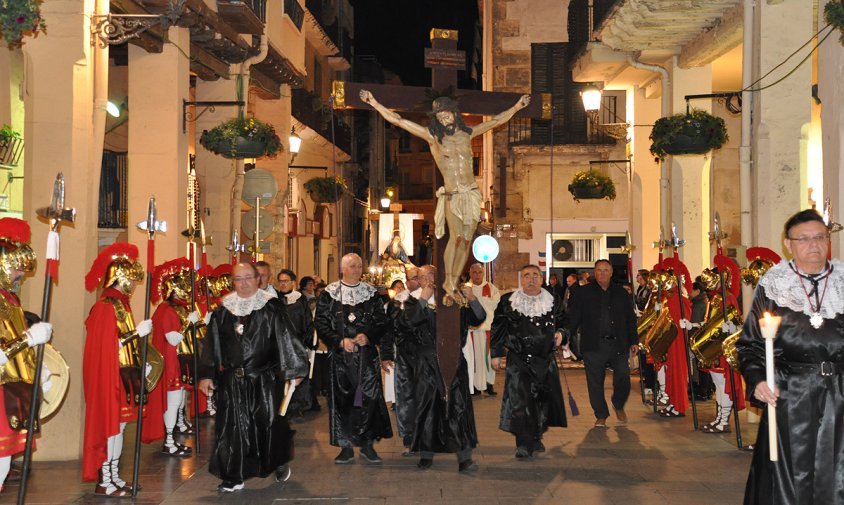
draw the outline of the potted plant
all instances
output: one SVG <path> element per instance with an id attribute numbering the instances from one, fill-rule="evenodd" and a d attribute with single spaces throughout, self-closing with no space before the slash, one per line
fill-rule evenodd
<path id="1" fill-rule="evenodd" d="M 10 50 L 22 46 L 24 36 L 36 37 L 39 33 L 46 33 L 46 24 L 40 13 L 40 5 L 42 0 L 0 0 L 0 31 Z"/>
<path id="2" fill-rule="evenodd" d="M 343 193 L 347 191 L 347 182 L 341 177 L 337 177 L 327 176 L 325 177 L 319 177 L 311 179 L 304 183 L 304 188 L 309 194 L 312 199 L 315 203 L 335 203 Z"/>
<path id="3" fill-rule="evenodd" d="M 824 8 L 824 17 L 825 21 L 841 32 L 840 39 L 840 43 L 844 46 L 844 5 L 839 1 L 829 1 Z"/>
<path id="4" fill-rule="evenodd" d="M 269 157 L 274 158 L 282 148 L 281 140 L 276 133 L 273 126 L 253 118 L 236 117 L 225 122 L 210 130 L 204 130 L 200 138 L 200 143 L 208 150 L 223 157 L 235 159 Z"/>
<path id="5" fill-rule="evenodd" d="M 698 109 L 693 109 L 691 112 L 658 119 L 655 123 L 650 136 L 652 143 L 649 151 L 661 161 L 668 155 L 703 154 L 712 149 L 719 149 L 728 139 L 727 130 L 723 119 Z"/>
<path id="6" fill-rule="evenodd" d="M 23 151 L 23 139 L 19 132 L 15 131 L 11 126 L 4 124 L 0 131 L 0 165 L 12 166 L 16 166 Z"/>
<path id="7" fill-rule="evenodd" d="M 568 189 L 573 195 L 576 201 L 583 199 L 605 199 L 612 200 L 616 198 L 616 193 L 614 183 L 610 177 L 594 170 L 590 170 L 577 172 L 568 187 Z"/>

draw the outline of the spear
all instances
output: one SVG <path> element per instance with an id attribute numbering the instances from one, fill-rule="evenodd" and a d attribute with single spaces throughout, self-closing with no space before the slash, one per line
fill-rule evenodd
<path id="1" fill-rule="evenodd" d="M 236 229 L 232 234 L 232 241 L 230 245 L 225 248 L 231 252 L 232 256 L 231 260 L 231 264 L 233 265 L 237 264 L 238 256 L 241 252 L 245 252 L 245 245 L 239 242 L 239 234 Z"/>
<path id="2" fill-rule="evenodd" d="M 156 231 L 166 232 L 166 222 L 157 220 L 155 197 L 151 195 L 149 200 L 147 220 L 138 223 L 137 228 L 147 233 L 148 237 L 147 246 L 146 287 L 144 311 L 144 320 L 149 319 L 152 289 L 152 279 L 155 266 L 155 244 L 154 237 Z M 139 388 L 139 413 L 135 438 L 134 452 L 132 496 L 136 498 L 139 488 L 139 474 L 141 441 L 144 418 L 142 414 L 146 390 L 145 381 L 142 381 L 143 387 Z M 141 338 L 141 367 L 142 373 L 146 373 L 148 358 L 149 335 Z"/>
<path id="3" fill-rule="evenodd" d="M 686 357 L 689 385 L 692 386 L 694 382 L 692 366 L 694 365 L 690 358 L 691 354 L 688 329 L 684 326 L 682 329 L 683 333 L 684 345 L 686 353 Z M 672 235 L 670 244 L 673 249 L 673 256 L 679 260 L 678 251 L 685 244 L 685 240 L 679 238 L 677 232 L 676 226 L 672 221 Z M 685 317 L 682 294 L 682 289 L 684 278 L 675 271 L 675 275 L 679 305 L 680 317 L 682 321 Z M 695 395 L 691 394 L 691 402 L 693 414 L 693 421 L 694 429 L 698 430 L 698 419 Z"/>
<path id="4" fill-rule="evenodd" d="M 188 238 L 188 255 L 190 263 L 190 278 L 191 298 L 190 303 L 191 311 L 196 310 L 196 272 L 197 268 L 196 263 L 196 244 L 195 240 L 198 232 L 195 226 L 194 213 L 195 205 L 193 192 L 189 192 L 187 196 L 187 222 L 188 228 L 181 233 Z M 199 434 L 200 430 L 199 421 L 199 408 L 198 385 L 196 378 L 198 370 L 198 349 L 196 333 L 196 324 L 191 322 L 190 329 L 190 336 L 193 352 L 193 390 L 192 395 L 194 407 L 194 445 L 196 454 L 200 454 L 200 447 Z"/>
<path id="5" fill-rule="evenodd" d="M 65 184 L 63 174 L 59 172 L 54 183 L 52 198 L 49 207 L 40 208 L 36 212 L 38 216 L 48 221 L 51 229 L 48 233 L 44 290 L 42 298 L 41 321 L 49 322 L 50 306 L 53 280 L 58 278 L 59 244 L 59 237 L 58 230 L 61 222 L 74 222 L 76 212 L 75 208 L 65 208 Z M 36 410 L 40 410 L 41 374 L 44 357 L 44 344 L 37 345 L 35 372 L 32 389 L 32 397 L 29 411 L 21 480 L 17 501 L 18 505 L 24 505 L 29 471 L 31 465 L 33 438 L 36 427 Z"/>
<path id="6" fill-rule="evenodd" d="M 733 411 L 736 435 L 737 448 L 741 450 L 743 446 L 741 434 L 741 429 L 738 408 L 738 397 L 735 382 L 736 380 L 733 368 L 729 365 L 725 366 L 730 376 L 731 393 L 733 398 L 733 403 L 732 407 Z M 714 241 L 716 245 L 716 255 L 723 256 L 722 239 L 726 238 L 726 234 L 722 232 L 720 225 L 720 217 L 718 212 L 715 212 L 713 230 L 710 234 L 710 240 Z M 728 315 L 727 292 L 723 270 L 718 266 L 718 271 L 722 300 L 722 313 L 726 323 L 728 320 Z"/>

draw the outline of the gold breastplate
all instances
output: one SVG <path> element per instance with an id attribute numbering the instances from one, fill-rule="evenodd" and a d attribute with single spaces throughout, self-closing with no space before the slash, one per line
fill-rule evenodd
<path id="1" fill-rule="evenodd" d="M 114 310 L 120 345 L 118 352 L 120 367 L 141 367 L 141 351 L 137 332 L 133 318 L 131 314 L 124 305 L 122 301 L 116 298 L 105 298 L 106 302 L 111 304 Z M 147 362 L 153 370 L 146 376 L 146 391 L 152 391 L 160 379 L 163 373 L 163 358 L 160 352 L 149 342 L 147 354 Z"/>
<path id="2" fill-rule="evenodd" d="M 181 327 L 179 331 L 184 337 L 178 346 L 177 352 L 181 355 L 192 355 L 194 352 L 193 344 L 190 333 L 190 328 L 191 324 L 187 319 L 190 312 L 187 306 L 172 304 L 170 305 L 176 312 L 179 318 Z M 204 338 L 207 330 L 204 320 L 201 318 L 196 324 L 196 339 L 198 343 Z M 194 309 L 199 313 L 198 307 L 194 306 Z"/>
<path id="3" fill-rule="evenodd" d="M 23 381 L 31 384 L 34 380 L 35 362 L 35 352 L 29 348 L 25 335 L 27 328 L 23 310 L 20 306 L 11 304 L 4 296 L 0 295 L 0 346 L 10 360 L 0 370 L 0 383 L 5 384 L 11 382 Z"/>

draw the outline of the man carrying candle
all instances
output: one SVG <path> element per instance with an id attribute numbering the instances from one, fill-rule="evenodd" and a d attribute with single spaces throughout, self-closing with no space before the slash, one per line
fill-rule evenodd
<path id="1" fill-rule="evenodd" d="M 784 244 L 794 259 L 772 267 L 760 280 L 737 347 L 741 363 L 741 369 L 755 402 L 772 406 L 762 419 L 746 488 L 744 504 L 844 503 L 844 490 L 839 481 L 844 469 L 844 438 L 840 434 L 844 401 L 844 297 L 844 264 L 837 260 L 827 261 L 829 229 L 815 209 L 798 212 L 786 222 Z M 773 342 L 774 384 L 768 381 L 764 332 L 776 334 Z M 768 438 L 769 426 L 776 436 L 778 457 L 776 461 L 768 443 L 761 443 Z M 776 331 L 776 318 L 781 318 L 780 330 Z M 771 315 L 768 322 L 763 321 L 765 311 Z"/>

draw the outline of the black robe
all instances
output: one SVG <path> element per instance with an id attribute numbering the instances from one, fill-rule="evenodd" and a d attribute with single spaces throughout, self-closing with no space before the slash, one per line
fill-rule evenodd
<path id="1" fill-rule="evenodd" d="M 332 297 L 329 289 L 336 284 L 332 283 L 319 297 L 314 318 L 314 325 L 320 338 L 329 349 L 330 384 L 329 405 L 329 432 L 331 445 L 343 447 L 366 446 L 379 439 L 392 437 L 392 428 L 383 395 L 379 354 L 376 345 L 380 344 L 381 337 L 386 327 L 387 320 L 383 301 L 373 289 L 370 297 L 353 305 L 342 303 Z M 362 346 L 358 352 L 347 353 L 340 348 L 342 337 L 353 338 L 359 333 L 366 334 L 370 345 Z"/>
<path id="2" fill-rule="evenodd" d="M 554 332 L 564 329 L 565 315 L 560 299 L 555 297 L 552 309 L 541 316 L 529 317 L 514 310 L 510 302 L 513 292 L 502 296 L 496 309 L 491 328 L 491 345 L 490 354 L 492 358 L 507 357 L 507 363 L 499 426 L 501 430 L 520 436 L 540 438 L 549 426 L 566 427 L 567 422 L 558 368 L 554 356 Z"/>
<path id="3" fill-rule="evenodd" d="M 252 477 L 265 477 L 292 458 L 293 435 L 286 418 L 277 414 L 283 397 L 284 381 L 308 375 L 307 355 L 300 341 L 292 337 L 286 312 L 278 299 L 267 300 L 263 308 L 253 311 L 247 316 L 237 317 L 222 305 L 213 312 L 208 326 L 201 359 L 199 377 L 215 379 L 217 406 L 215 421 L 216 440 L 209 462 L 209 472 L 225 481 L 241 482 Z M 237 324 L 243 325 L 243 335 L 237 335 Z"/>
<path id="4" fill-rule="evenodd" d="M 288 303 L 286 296 L 293 292 L 285 293 L 278 293 L 279 298 L 285 306 L 291 326 L 291 330 L 294 337 L 301 342 L 306 349 L 315 349 L 316 347 L 313 342 L 313 326 L 312 313 L 308 305 L 307 298 L 301 294 L 296 301 L 291 304 Z M 295 390 L 289 408 L 289 412 L 296 412 L 301 413 L 312 408 L 312 403 L 311 380 L 306 376 Z"/>
<path id="5" fill-rule="evenodd" d="M 416 412 L 413 391 L 416 383 L 415 366 L 421 341 L 418 331 L 405 331 L 406 322 L 397 320 L 403 317 L 402 304 L 401 300 L 392 300 L 388 306 L 387 312 L 389 323 L 381 344 L 381 358 L 385 361 L 394 361 L 394 380 L 396 423 L 399 435 L 408 447 L 412 438 L 416 416 Z"/>
<path id="6" fill-rule="evenodd" d="M 779 457 L 777 463 L 769 460 L 767 407 L 760 423 L 744 499 L 744 504 L 797 505 L 844 505 L 844 381 L 844 317 L 841 306 L 831 306 L 835 318 L 825 318 L 820 328 L 812 328 L 809 315 L 779 305 L 774 299 L 783 300 L 771 291 L 780 288 L 781 283 L 767 288 L 764 277 L 755 293 L 752 307 L 745 321 L 742 334 L 736 346 L 740 356 L 741 370 L 751 394 L 765 378 L 765 345 L 758 322 L 765 311 L 782 318 L 778 334 L 774 341 L 775 381 L 781 392 L 776 407 Z M 844 298 L 844 278 L 839 271 L 844 265 L 835 261 L 835 276 L 829 279 L 829 286 L 820 280 L 818 292 L 828 291 L 823 306 L 828 307 L 832 299 L 840 301 Z M 821 375 L 817 363 L 832 362 L 836 372 L 827 376 Z M 805 299 L 806 295 L 799 284 L 790 288 L 791 300 Z M 799 363 L 813 363 L 808 367 L 799 367 Z M 807 281 L 804 286 L 811 292 L 811 283 Z"/>
<path id="7" fill-rule="evenodd" d="M 413 451 L 426 452 L 452 453 L 474 448 L 477 444 L 477 434 L 468 379 L 468 367 L 462 353 L 455 378 L 449 388 L 449 399 L 445 400 L 443 381 L 437 357 L 436 311 L 428 307 L 426 302 L 415 299 L 411 296 L 403 303 L 394 301 L 391 311 L 393 323 L 390 333 L 396 337 L 398 359 L 407 359 L 412 380 L 407 386 L 399 382 L 399 369 L 396 370 L 397 417 L 404 417 L 413 438 L 411 446 Z M 486 316 L 483 308 L 479 302 L 473 302 L 471 307 L 461 308 L 459 335 L 461 347 L 465 346 L 469 327 L 482 324 Z M 401 388 L 410 390 L 410 408 L 398 401 Z"/>

